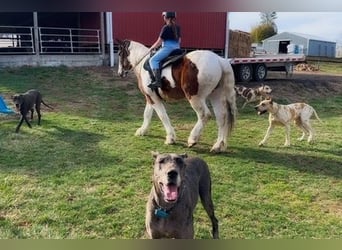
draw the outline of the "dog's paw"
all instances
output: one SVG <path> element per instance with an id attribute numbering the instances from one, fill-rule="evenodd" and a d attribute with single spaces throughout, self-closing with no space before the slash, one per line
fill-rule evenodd
<path id="1" fill-rule="evenodd" d="M 258 145 L 259 147 L 263 147 L 264 146 L 264 142 L 260 142 Z"/>

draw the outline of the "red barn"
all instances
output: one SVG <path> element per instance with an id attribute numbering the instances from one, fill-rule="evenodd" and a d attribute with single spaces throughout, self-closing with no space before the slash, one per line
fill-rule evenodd
<path id="1" fill-rule="evenodd" d="M 177 15 L 177 22 L 181 27 L 181 36 L 182 40 L 181 44 L 182 48 L 191 50 L 194 49 L 210 49 L 223 54 L 225 47 L 226 40 L 227 14 L 226 12 L 209 12 L 191 13 L 179 12 Z M 131 39 L 142 43 L 148 46 L 152 45 L 155 41 L 163 24 L 161 13 L 152 12 L 154 13 L 113 13 L 113 30 L 114 38 L 125 39 Z"/>

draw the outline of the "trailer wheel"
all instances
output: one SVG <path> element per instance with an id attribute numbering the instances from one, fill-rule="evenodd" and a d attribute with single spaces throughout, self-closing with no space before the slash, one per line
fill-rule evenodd
<path id="1" fill-rule="evenodd" d="M 253 74 L 253 70 L 251 65 L 249 64 L 241 64 L 239 68 L 238 77 L 239 81 L 244 82 L 249 82 L 252 78 Z"/>
<path id="2" fill-rule="evenodd" d="M 266 79 L 267 73 L 267 68 L 265 64 L 258 64 L 255 66 L 254 73 L 253 77 L 255 81 L 264 81 L 262 80 Z"/>

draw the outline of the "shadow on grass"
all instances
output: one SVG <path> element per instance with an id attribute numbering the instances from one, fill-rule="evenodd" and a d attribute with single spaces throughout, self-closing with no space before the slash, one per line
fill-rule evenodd
<path id="1" fill-rule="evenodd" d="M 342 178 L 342 158 L 340 161 L 335 159 L 329 159 L 317 156 L 308 155 L 296 154 L 285 152 L 273 152 L 264 148 L 238 147 L 234 147 L 234 152 L 232 153 L 220 154 L 224 157 L 231 158 L 237 158 L 253 160 L 257 163 L 261 163 L 270 164 L 277 166 L 281 166 L 285 168 L 293 169 L 301 172 L 329 176 L 337 178 Z"/>
<path id="2" fill-rule="evenodd" d="M 76 170 L 85 169 L 89 170 L 94 169 L 111 166 L 122 159 L 108 154 L 99 148 L 99 142 L 105 139 L 105 136 L 101 134 L 77 130 L 56 126 L 49 126 L 49 130 L 41 130 L 28 133 L 24 130 L 17 134 L 11 132 L 8 136 L 12 138 L 11 145 L 0 144 L 0 161 L 1 171 L 24 173 L 30 175 L 44 175 L 65 174 Z"/>

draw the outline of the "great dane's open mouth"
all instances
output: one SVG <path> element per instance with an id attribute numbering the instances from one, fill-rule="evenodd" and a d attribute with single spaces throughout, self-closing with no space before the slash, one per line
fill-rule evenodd
<path id="1" fill-rule="evenodd" d="M 176 184 L 172 183 L 169 183 L 165 185 L 162 183 L 160 183 L 160 187 L 163 193 L 164 199 L 164 200 L 169 203 L 173 203 L 177 201 L 179 196 L 179 188 Z"/>

